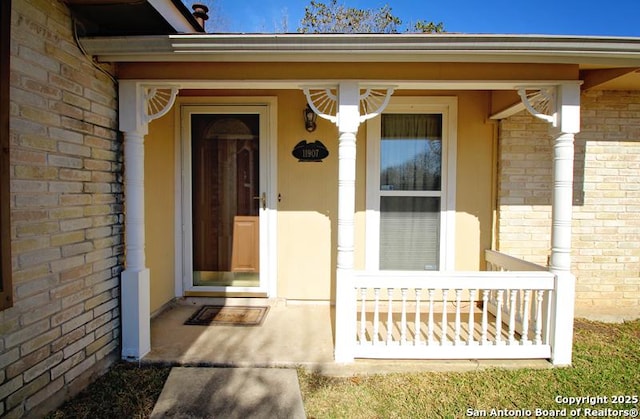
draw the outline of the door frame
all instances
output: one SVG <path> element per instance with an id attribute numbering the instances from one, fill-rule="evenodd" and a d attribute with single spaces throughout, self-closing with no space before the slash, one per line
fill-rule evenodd
<path id="1" fill-rule="evenodd" d="M 180 97 L 176 100 L 175 113 L 176 126 L 175 156 L 176 178 L 175 211 L 176 215 L 175 232 L 175 279 L 175 297 L 190 296 L 236 296 L 277 297 L 277 273 L 277 201 L 276 197 L 277 183 L 277 97 Z M 256 113 L 261 116 L 260 135 L 266 137 L 260 139 L 261 190 L 266 196 L 266 209 L 260 209 L 260 287 L 250 287 L 193 286 L 193 276 L 191 190 L 190 122 L 184 117 L 192 113 Z"/>

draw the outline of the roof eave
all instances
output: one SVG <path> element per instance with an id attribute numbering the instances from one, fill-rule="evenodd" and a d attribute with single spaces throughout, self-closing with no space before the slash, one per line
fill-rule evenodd
<path id="1" fill-rule="evenodd" d="M 323 34 L 194 34 L 159 36 L 82 38 L 81 42 L 87 52 L 102 61 L 115 62 L 210 61 L 331 62 L 503 62 L 552 63 L 640 67 L 640 38 L 619 38 L 575 37 L 526 35 L 477 35 L 441 34 L 435 35 L 413 34 L 390 35 L 370 34 L 329 35 Z"/>

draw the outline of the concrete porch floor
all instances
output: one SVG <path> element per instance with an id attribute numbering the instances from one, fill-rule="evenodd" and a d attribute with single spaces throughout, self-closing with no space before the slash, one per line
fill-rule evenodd
<path id="1" fill-rule="evenodd" d="M 551 364 L 545 360 L 360 360 L 348 364 L 334 363 L 333 358 L 333 345 L 334 309 L 327 304 L 297 303 L 283 300 L 251 299 L 189 298 L 178 300 L 151 320 L 151 351 L 142 359 L 142 363 L 156 363 L 185 366 L 284 368 L 303 367 L 307 370 L 333 376 L 345 376 L 399 372 L 434 371 L 466 371 L 488 368 L 550 368 Z M 182 324 L 203 304 L 250 305 L 267 305 L 271 308 L 261 326 L 195 326 Z"/>

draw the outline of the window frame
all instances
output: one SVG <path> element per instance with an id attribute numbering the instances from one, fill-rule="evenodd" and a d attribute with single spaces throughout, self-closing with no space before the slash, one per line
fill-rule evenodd
<path id="1" fill-rule="evenodd" d="M 397 192 L 393 195 L 430 196 L 439 196 L 441 201 L 440 216 L 440 250 L 439 271 L 451 271 L 455 269 L 455 217 L 457 138 L 457 97 L 393 97 L 383 114 L 397 113 L 408 114 L 442 114 L 442 135 L 441 190 L 437 192 L 433 191 L 415 193 Z M 380 189 L 381 116 L 367 120 L 366 131 L 366 197 L 365 270 L 370 271 L 380 271 L 380 197 L 389 195 Z"/>
<path id="2" fill-rule="evenodd" d="M 11 0 L 2 0 L 0 12 L 0 141 L 0 311 L 13 306 L 13 291 L 10 246 L 10 180 L 9 164 L 10 128 L 9 118 L 10 112 L 10 102 L 9 97 L 10 83 L 9 79 L 10 71 Z"/>

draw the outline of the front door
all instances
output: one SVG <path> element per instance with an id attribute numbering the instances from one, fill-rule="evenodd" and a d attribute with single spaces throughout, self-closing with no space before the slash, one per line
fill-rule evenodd
<path id="1" fill-rule="evenodd" d="M 268 232 L 266 225 L 267 197 L 266 166 L 267 106 L 183 106 L 183 173 L 186 193 L 183 202 L 185 235 L 184 235 L 186 291 L 199 291 L 256 293 L 265 292 L 267 288 L 266 261 L 262 254 Z"/>

